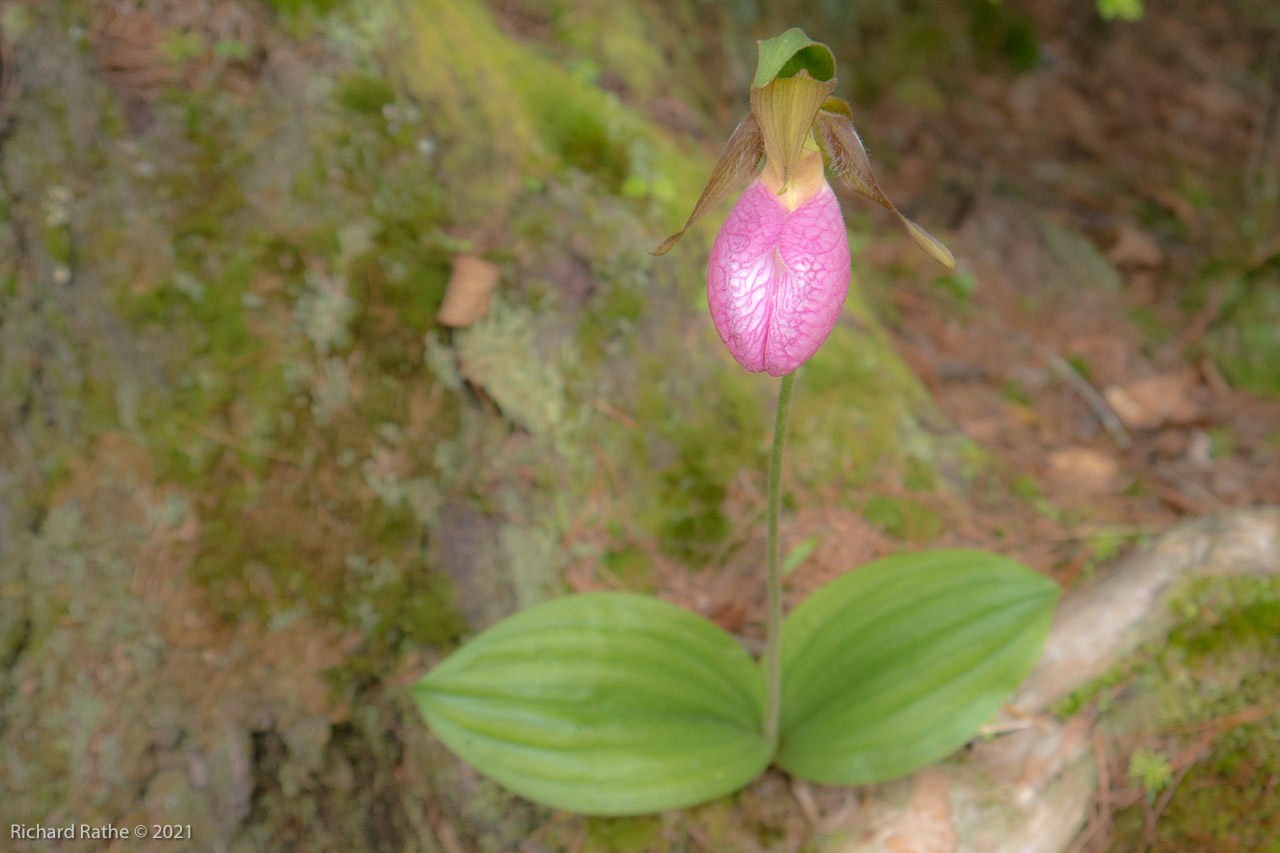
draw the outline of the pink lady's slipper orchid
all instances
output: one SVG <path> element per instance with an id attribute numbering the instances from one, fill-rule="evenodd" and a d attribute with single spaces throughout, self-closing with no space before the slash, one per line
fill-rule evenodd
<path id="1" fill-rule="evenodd" d="M 717 235 L 709 262 L 707 288 L 711 314 L 719 336 L 736 360 L 749 371 L 781 376 L 793 372 L 816 352 L 834 327 L 848 291 L 851 270 L 849 246 L 838 202 L 824 175 L 824 163 L 840 176 L 847 187 L 881 204 L 897 215 L 918 245 L 949 268 L 956 263 L 946 247 L 913 222 L 902 216 L 878 187 L 845 102 L 830 95 L 836 85 L 834 58 L 828 49 L 796 29 L 760 44 L 760 61 L 751 94 L 752 110 L 736 129 L 684 228 L 664 242 L 653 254 L 665 254 L 693 224 L 764 162 L 763 172 L 747 187 Z"/>
<path id="2" fill-rule="evenodd" d="M 780 176 L 771 164 L 744 192 L 717 235 L 710 257 L 707 286 L 711 316 L 720 337 L 736 360 L 749 371 L 781 376 L 794 371 L 817 351 L 833 328 L 846 297 L 851 271 L 849 243 L 837 199 L 824 177 L 821 154 L 815 150 L 803 151 L 791 186 L 783 190 Z"/>

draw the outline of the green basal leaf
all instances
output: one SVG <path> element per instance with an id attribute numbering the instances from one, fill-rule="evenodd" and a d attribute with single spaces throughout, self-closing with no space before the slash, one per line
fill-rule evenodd
<path id="1" fill-rule="evenodd" d="M 697 804 L 738 790 L 768 766 L 773 748 L 762 736 L 763 680 L 749 656 L 729 635 L 704 618 L 657 599 L 624 593 L 593 593 L 553 601 L 519 613 L 480 634 L 418 682 L 412 690 L 426 721 L 449 748 L 484 774 L 530 800 L 584 814 L 603 815 L 643 814 Z"/>
<path id="2" fill-rule="evenodd" d="M 684 227 L 669 237 L 656 249 L 650 253 L 659 256 L 668 252 L 703 215 L 744 182 L 756 169 L 764 152 L 764 142 L 756 116 L 750 112 L 740 123 L 726 144 L 725 148 Z"/>
<path id="3" fill-rule="evenodd" d="M 869 158 L 852 122 L 852 113 L 847 103 L 837 98 L 828 98 L 823 102 L 813 124 L 816 137 L 830 168 L 839 175 L 846 187 L 876 202 L 892 212 L 906 228 L 916 245 L 948 269 L 954 268 L 957 262 L 949 249 L 921 226 L 901 214 L 879 186 L 871 169 Z"/>
<path id="4" fill-rule="evenodd" d="M 800 28 L 792 28 L 777 37 L 758 42 L 758 65 L 752 88 L 764 87 L 776 79 L 791 77 L 803 70 L 808 72 L 814 79 L 824 82 L 835 79 L 836 65 L 834 56 L 826 45 L 812 40 Z"/>
<path id="5" fill-rule="evenodd" d="M 817 783 L 846 785 L 874 783 L 906 774 L 953 752 L 999 709 L 1039 658 L 1060 590 L 1054 582 L 1011 560 L 979 551 L 943 550 L 890 557 L 857 570 L 825 586 L 794 610 L 784 622 L 779 767 Z"/>

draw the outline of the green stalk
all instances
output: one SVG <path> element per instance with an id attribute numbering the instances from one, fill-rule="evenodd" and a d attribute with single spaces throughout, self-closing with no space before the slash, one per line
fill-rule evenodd
<path id="1" fill-rule="evenodd" d="M 766 691 L 764 725 L 764 735 L 769 742 L 776 745 L 778 737 L 781 682 L 781 632 L 783 616 L 778 536 L 778 522 L 783 449 L 785 441 L 787 420 L 795 374 L 791 373 L 782 377 L 770 466 L 767 508 L 768 608 L 764 662 L 766 678 Z"/>

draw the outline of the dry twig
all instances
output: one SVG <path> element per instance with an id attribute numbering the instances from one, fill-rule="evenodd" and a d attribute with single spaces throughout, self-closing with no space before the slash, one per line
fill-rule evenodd
<path id="1" fill-rule="evenodd" d="M 1066 360 L 1051 348 L 1018 330 L 1014 335 L 1033 350 L 1041 359 L 1052 373 L 1072 388 L 1087 404 L 1095 416 L 1110 435 L 1117 446 L 1123 449 L 1129 448 L 1133 442 L 1119 417 L 1101 394 Z"/>

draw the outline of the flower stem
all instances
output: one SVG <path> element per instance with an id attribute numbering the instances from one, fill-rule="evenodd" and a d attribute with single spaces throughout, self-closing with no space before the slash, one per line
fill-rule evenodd
<path id="1" fill-rule="evenodd" d="M 768 606 L 764 660 L 766 683 L 764 734 L 769 743 L 776 744 L 778 736 L 781 682 L 781 663 L 780 658 L 783 611 L 779 559 L 778 522 L 783 451 L 788 414 L 795 376 L 795 372 L 782 376 L 770 466 L 768 491 L 767 518 Z"/>

